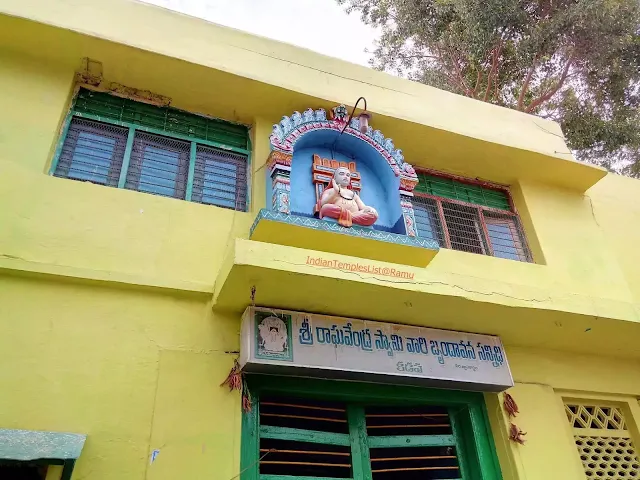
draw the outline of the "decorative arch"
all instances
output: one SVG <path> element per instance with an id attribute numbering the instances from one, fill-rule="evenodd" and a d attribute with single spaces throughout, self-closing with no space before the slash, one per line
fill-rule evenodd
<path id="1" fill-rule="evenodd" d="M 273 125 L 273 129 L 270 138 L 271 149 L 287 154 L 293 154 L 294 147 L 297 140 L 305 134 L 315 130 L 332 130 L 338 132 L 342 131 L 348 119 L 347 109 L 343 104 L 331 109 L 331 119 L 327 119 L 325 109 L 314 110 L 310 108 L 301 113 L 296 111 L 290 117 L 283 116 L 281 122 Z M 344 134 L 353 136 L 373 146 L 387 162 L 396 176 L 402 175 L 411 178 L 417 178 L 413 167 L 404 161 L 402 150 L 396 149 L 391 138 L 387 138 L 378 130 L 374 130 L 369 125 L 365 134 L 360 131 L 360 118 L 352 118 L 349 124 L 344 130 Z"/>
<path id="2" fill-rule="evenodd" d="M 415 220 L 411 199 L 414 189 L 419 181 L 413 166 L 406 162 L 401 150 L 396 148 L 391 138 L 385 138 L 381 132 L 368 126 L 366 133 L 360 132 L 360 119 L 356 117 L 350 120 L 347 108 L 343 104 L 330 109 L 330 118 L 327 118 L 327 112 L 321 108 L 316 110 L 309 108 L 302 113 L 296 111 L 290 116 L 283 116 L 279 124 L 274 124 L 270 138 L 271 153 L 267 163 L 268 169 L 268 189 L 271 193 L 272 210 L 282 213 L 290 214 L 290 176 L 292 160 L 296 143 L 303 137 L 311 132 L 330 131 L 349 136 L 366 143 L 376 151 L 388 165 L 395 177 L 399 177 L 399 200 L 407 236 L 416 237 Z"/>

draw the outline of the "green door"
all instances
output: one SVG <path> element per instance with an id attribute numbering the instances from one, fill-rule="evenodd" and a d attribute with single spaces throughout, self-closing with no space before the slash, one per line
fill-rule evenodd
<path id="1" fill-rule="evenodd" d="M 479 480 L 501 480 L 501 476 L 488 423 L 482 394 L 477 393 L 335 381 L 298 379 L 269 376 L 257 376 L 248 380 L 252 401 L 252 410 L 243 415 L 242 448 L 242 480 L 323 480 L 342 479 L 365 480 L 444 480 L 448 479 Z"/>

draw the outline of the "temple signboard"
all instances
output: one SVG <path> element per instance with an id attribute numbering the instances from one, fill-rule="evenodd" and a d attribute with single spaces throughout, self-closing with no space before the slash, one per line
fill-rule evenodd
<path id="1" fill-rule="evenodd" d="M 420 385 L 442 388 L 498 392 L 513 386 L 513 381 L 500 337 L 493 336 L 312 314 L 259 307 L 248 307 L 243 316 L 241 338 L 240 363 L 244 371 L 284 375 Z"/>

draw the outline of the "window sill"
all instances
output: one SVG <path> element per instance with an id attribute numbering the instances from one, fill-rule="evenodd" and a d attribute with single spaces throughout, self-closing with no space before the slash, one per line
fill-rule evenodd
<path id="1" fill-rule="evenodd" d="M 336 223 L 318 219 L 280 213 L 262 208 L 258 214 L 251 229 L 250 238 L 252 240 L 356 257 L 418 267 L 426 267 L 433 259 L 439 250 L 438 242 L 428 239 L 423 239 L 356 226 L 345 228 Z"/>

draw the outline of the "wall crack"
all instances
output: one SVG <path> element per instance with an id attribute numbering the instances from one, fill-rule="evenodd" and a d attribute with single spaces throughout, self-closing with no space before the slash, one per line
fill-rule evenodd
<path id="1" fill-rule="evenodd" d="M 440 281 L 424 281 L 394 280 L 379 277 L 375 275 L 363 275 L 357 272 L 337 269 L 346 274 L 355 276 L 363 280 L 369 280 L 374 279 L 384 283 L 393 284 L 422 285 L 429 286 L 440 285 L 460 290 L 467 293 L 488 296 L 497 296 L 526 302 L 543 303 L 551 301 L 551 297 L 546 297 L 542 299 L 534 298 L 524 298 L 515 296 L 500 292 L 485 292 L 466 288 L 462 286 Z M 289 262 L 282 260 L 275 260 L 281 263 L 296 266 L 306 266 L 306 263 Z M 314 266 L 314 268 L 325 270 L 337 270 L 332 268 L 326 267 Z"/>

